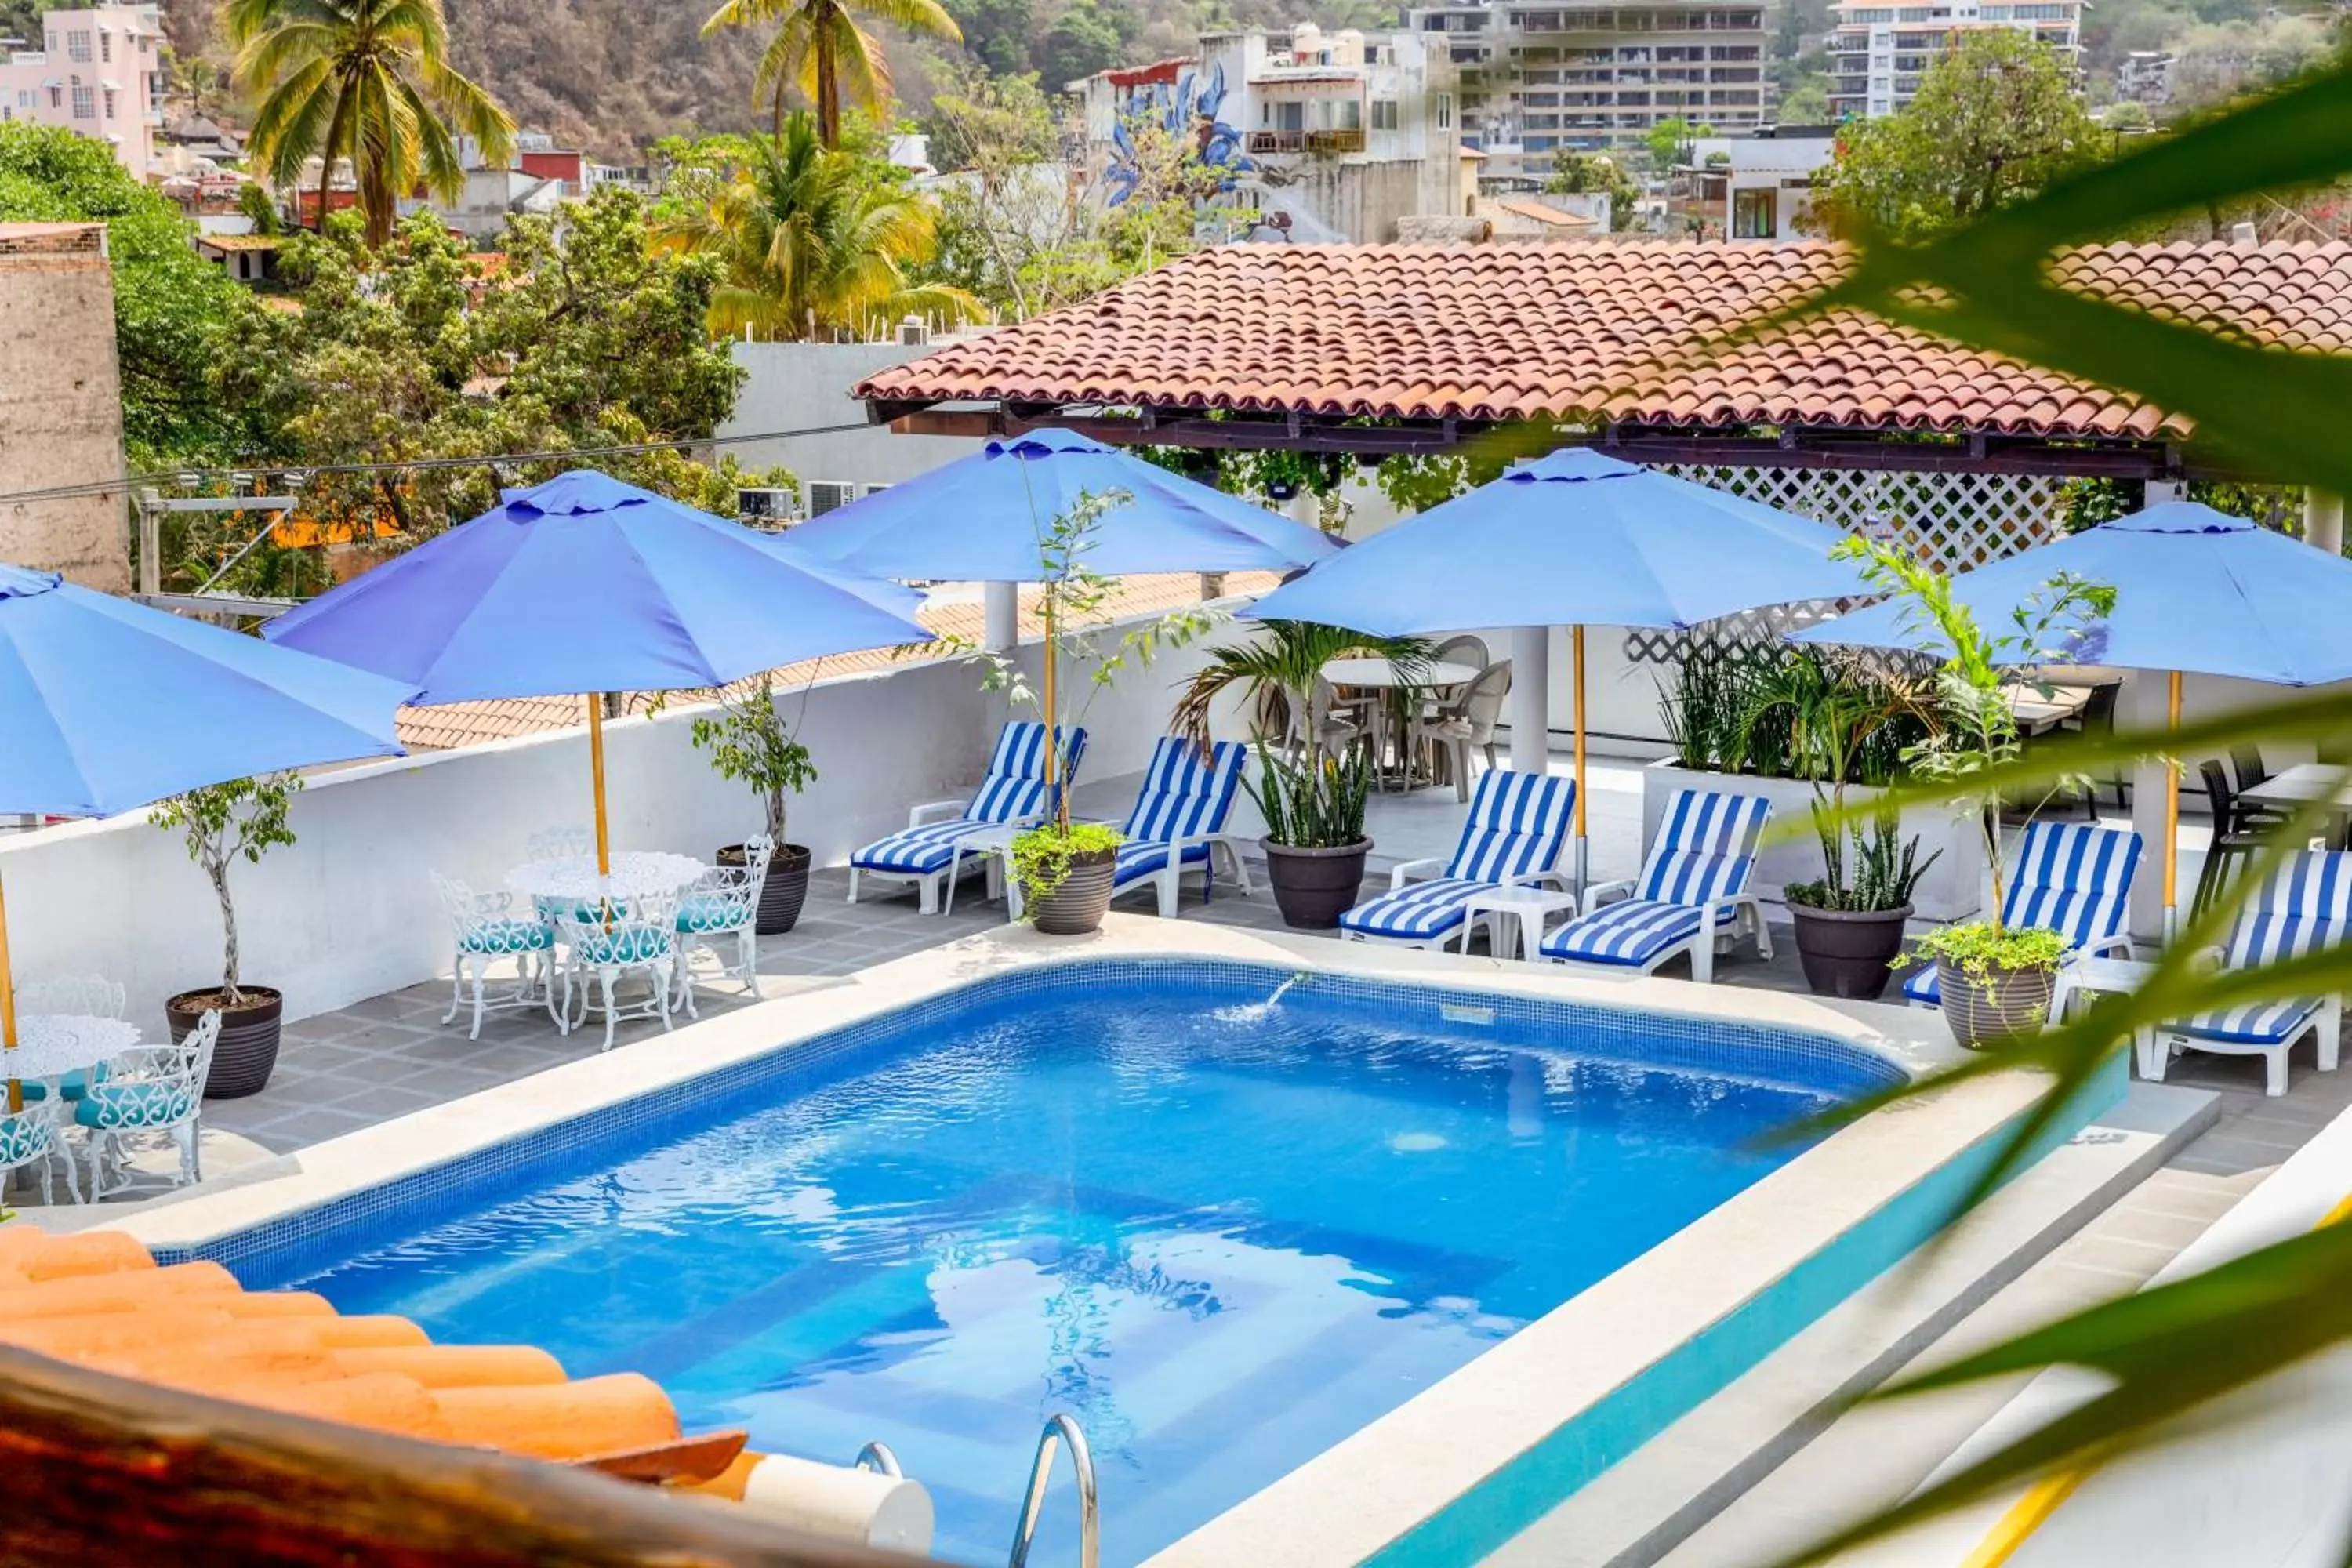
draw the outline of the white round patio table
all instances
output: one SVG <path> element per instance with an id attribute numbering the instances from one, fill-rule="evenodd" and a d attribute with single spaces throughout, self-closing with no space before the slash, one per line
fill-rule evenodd
<path id="1" fill-rule="evenodd" d="M 619 900 L 679 891 L 701 877 L 708 868 L 690 857 L 664 852 L 627 852 L 612 856 L 610 875 L 600 875 L 593 855 L 528 863 L 510 871 L 505 879 L 509 889 L 533 900 L 564 901 L 610 898 Z"/>
<path id="2" fill-rule="evenodd" d="M 1387 689 L 1403 688 L 1425 690 L 1446 690 L 1475 680 L 1483 671 L 1474 667 L 1448 661 L 1433 661 L 1409 670 L 1380 657 L 1334 658 L 1322 667 L 1321 675 L 1334 686 Z M 1388 702 L 1375 702 L 1371 709 L 1373 756 L 1377 760 L 1385 751 Z M 1407 757 L 1403 780 L 1408 792 L 1413 785 L 1410 761 Z"/>
<path id="3" fill-rule="evenodd" d="M 139 1026 L 122 1020 L 90 1016 L 36 1015 L 18 1017 L 19 1043 L 16 1048 L 0 1054 L 0 1075 L 21 1081 L 43 1081 L 53 1097 L 58 1092 L 61 1080 L 71 1072 L 89 1069 L 139 1046 L 142 1040 Z"/>

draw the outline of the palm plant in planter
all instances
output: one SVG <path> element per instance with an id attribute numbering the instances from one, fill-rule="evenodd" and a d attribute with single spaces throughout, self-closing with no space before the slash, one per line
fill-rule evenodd
<path id="1" fill-rule="evenodd" d="M 709 753 L 711 767 L 721 776 L 748 785 L 763 804 L 765 834 L 774 846 L 760 894 L 754 927 L 759 935 L 781 934 L 793 929 L 805 900 L 812 852 L 787 838 L 789 799 L 817 777 L 809 751 L 798 737 L 807 695 L 803 688 L 801 707 L 788 724 L 778 707 L 772 672 L 763 672 L 741 689 L 717 693 L 718 713 L 695 718 L 690 731 L 694 745 Z M 747 847 L 739 843 L 718 850 L 719 864 L 739 866 L 748 863 Z"/>
<path id="2" fill-rule="evenodd" d="M 1953 596 L 1948 578 L 1885 544 L 1855 540 L 1842 547 L 1873 587 L 1906 601 L 1906 619 L 1916 644 L 1941 644 L 1950 650 L 1935 675 L 1930 734 L 1904 753 L 1916 774 L 1962 802 L 1981 832 L 1992 881 L 1988 919 L 1943 926 L 1921 939 L 1907 960 L 1937 962 L 1942 1010 L 1958 1042 L 1970 1047 L 2030 1029 L 2046 1020 L 2067 948 L 2059 933 L 2037 928 L 2010 928 L 2002 918 L 2006 897 L 2000 837 L 2001 798 L 1997 790 L 1970 792 L 1969 780 L 2016 763 L 2023 753 L 2005 669 L 2066 661 L 2065 643 L 2114 606 L 2114 589 L 2062 573 L 2012 613 L 2012 626 L 1999 635 L 1989 634 Z M 2035 809 L 2060 792 L 2079 791 L 2081 780 L 2062 776 L 2035 804 Z"/>
<path id="3" fill-rule="evenodd" d="M 1343 912 L 1356 903 L 1370 844 L 1364 824 L 1373 773 L 1369 744 L 1360 739 L 1336 759 L 1311 746 L 1294 761 L 1258 742 L 1258 776 L 1249 784 L 1268 829 L 1260 843 L 1266 856 L 1275 900 L 1287 924 L 1297 929 L 1335 930 Z"/>
<path id="4" fill-rule="evenodd" d="M 165 1004 L 172 1037 L 179 1041 L 195 1027 L 208 1009 L 221 1010 L 222 1026 L 205 1089 L 207 1098 L 236 1098 L 258 1092 L 268 1082 L 279 1049 L 283 997 L 276 989 L 241 984 L 238 930 L 227 874 L 237 858 L 257 864 L 269 849 L 297 841 L 289 821 L 291 798 L 304 786 L 299 775 L 283 773 L 212 784 L 159 802 L 150 816 L 157 828 L 181 833 L 189 857 L 206 873 L 219 903 L 225 941 L 221 983 L 173 995 Z"/>
<path id="5" fill-rule="evenodd" d="M 1029 709 L 1046 728 L 1048 818 L 1013 839 L 1008 859 L 1020 893 L 1021 918 L 1051 934 L 1084 934 L 1098 929 L 1111 900 L 1116 853 L 1123 837 L 1107 825 L 1072 822 L 1066 784 L 1060 776 L 1064 737 L 1081 725 L 1094 700 L 1131 666 L 1149 666 L 1160 647 L 1180 646 L 1208 629 L 1214 618 L 1200 610 L 1179 610 L 1114 635 L 1099 620 L 1117 584 L 1087 564 L 1104 515 L 1133 500 L 1129 491 L 1081 492 L 1069 508 L 1040 526 L 1042 679 L 1034 689 L 1009 653 L 966 649 L 984 668 L 983 689 L 1004 693 L 1014 710 Z M 1082 685 L 1085 697 L 1071 702 L 1068 687 Z"/>

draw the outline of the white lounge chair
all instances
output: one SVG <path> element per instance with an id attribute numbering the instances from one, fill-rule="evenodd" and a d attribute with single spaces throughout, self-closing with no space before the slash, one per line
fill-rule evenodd
<path id="1" fill-rule="evenodd" d="M 1749 888 L 1759 835 L 1770 814 L 1770 803 L 1761 796 L 1683 789 L 1672 798 L 1639 878 L 1596 885 L 1587 893 L 1591 908 L 1549 933 L 1538 948 L 1542 957 L 1558 963 L 1651 973 L 1678 954 L 1690 954 L 1694 980 L 1711 983 L 1717 945 L 1733 946 L 1744 935 L 1753 934 L 1759 958 L 1769 959 L 1772 950 L 1760 906 Z"/>
<path id="2" fill-rule="evenodd" d="M 2352 939 L 2352 853 L 2306 852 L 2293 856 L 2240 909 L 2225 950 L 2212 955 L 2226 968 L 2241 971 L 2279 962 Z M 2337 1068 L 2343 1005 L 2338 994 L 2317 999 L 2288 999 L 2226 1008 L 2155 1028 L 2139 1047 L 2142 1077 L 2160 1082 L 2174 1052 L 2189 1049 L 2229 1055 L 2260 1055 L 2266 1059 L 2266 1096 L 2286 1093 L 2291 1049 L 2306 1034 L 2314 1034 L 2317 1066 L 2329 1072 Z"/>
<path id="3" fill-rule="evenodd" d="M 1556 866 L 1570 822 L 1575 784 L 1564 777 L 1495 769 L 1480 776 L 1459 841 L 1450 858 L 1410 861 L 1394 868 L 1390 891 L 1348 910 L 1339 918 L 1342 940 L 1382 942 L 1417 947 L 1444 945 L 1462 927 L 1470 900 L 1500 886 L 1545 883 L 1566 888 L 1570 879 Z"/>
<path id="4" fill-rule="evenodd" d="M 946 889 L 950 910 L 954 879 L 980 854 L 964 842 L 981 830 L 1030 825 L 1052 808 L 1045 780 L 1045 728 L 1041 722 L 1008 722 L 1001 732 L 982 783 L 968 801 L 933 802 L 912 807 L 908 829 L 861 847 L 851 856 L 848 902 L 857 902 L 863 878 L 916 884 L 921 913 L 932 913 L 942 908 L 941 890 Z M 1085 752 L 1086 731 L 1077 728 L 1068 732 L 1065 762 L 1057 775 L 1061 788 L 1070 787 Z"/>
<path id="5" fill-rule="evenodd" d="M 2141 840 L 2131 831 L 2074 823 L 2034 822 L 2026 831 L 2001 900 L 2003 925 L 2015 929 L 2042 928 L 2060 932 L 2070 943 L 2069 960 L 2132 953 L 2126 925 L 2131 888 L 2142 853 Z M 1913 1005 L 1933 1009 L 1940 1005 L 1939 966 L 1927 963 L 1905 978 L 1902 994 Z M 2063 1019 L 2069 1001 L 2068 972 L 2062 970 L 2051 1016 Z"/>

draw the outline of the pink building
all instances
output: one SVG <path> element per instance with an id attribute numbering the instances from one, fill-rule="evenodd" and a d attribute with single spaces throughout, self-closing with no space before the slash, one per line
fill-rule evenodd
<path id="1" fill-rule="evenodd" d="M 131 174 L 144 180 L 155 170 L 163 85 L 163 34 L 157 5 L 104 5 L 93 9 L 51 10 L 38 19 L 45 37 L 0 56 L 0 120 L 20 120 L 64 127 L 108 142 Z"/>

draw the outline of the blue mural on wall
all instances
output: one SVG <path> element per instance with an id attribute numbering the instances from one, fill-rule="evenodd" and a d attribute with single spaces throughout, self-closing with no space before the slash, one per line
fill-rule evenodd
<path id="1" fill-rule="evenodd" d="M 1217 118 L 1228 94 L 1222 64 L 1212 64 L 1204 82 L 1192 70 L 1186 70 L 1174 83 L 1145 82 L 1128 89 L 1112 129 L 1112 149 L 1104 176 L 1108 205 L 1118 205 L 1133 195 L 1144 177 L 1138 150 L 1127 126 L 1131 121 L 1155 126 L 1171 137 L 1192 141 L 1202 174 L 1202 187 L 1195 195 L 1205 196 L 1234 192 L 1241 175 L 1258 173 L 1258 165 L 1244 153 L 1242 134 Z"/>

